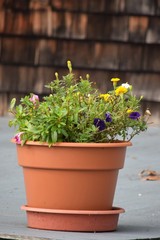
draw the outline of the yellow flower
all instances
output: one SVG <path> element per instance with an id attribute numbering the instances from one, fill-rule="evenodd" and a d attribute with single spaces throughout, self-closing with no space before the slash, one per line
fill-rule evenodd
<path id="1" fill-rule="evenodd" d="M 112 82 L 116 82 L 120 81 L 120 78 L 112 78 L 111 80 Z"/>
<path id="2" fill-rule="evenodd" d="M 133 110 L 132 109 L 128 109 L 127 112 L 129 114 L 133 112 Z"/>
<path id="3" fill-rule="evenodd" d="M 115 90 L 117 86 L 117 82 L 121 80 L 118 78 L 113 78 L 112 77 L 111 82 L 113 82 L 113 86 L 114 90 Z"/>
<path id="4" fill-rule="evenodd" d="M 123 87 L 124 86 L 119 86 L 115 91 L 115 92 L 117 96 L 125 93 L 128 91 L 127 88 Z"/>
<path id="5" fill-rule="evenodd" d="M 109 97 L 110 99 L 110 94 L 106 93 L 108 94 L 100 94 L 100 98 L 102 98 L 106 101 L 108 101 Z"/>

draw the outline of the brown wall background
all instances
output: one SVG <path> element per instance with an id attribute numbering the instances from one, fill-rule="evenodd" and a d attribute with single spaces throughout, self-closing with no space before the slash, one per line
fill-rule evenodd
<path id="1" fill-rule="evenodd" d="M 92 81 L 96 81 L 98 86 L 103 92 L 111 86 L 110 81 L 110 77 L 119 77 L 125 82 L 132 84 L 138 96 L 144 95 L 143 108 L 149 107 L 153 114 L 154 120 L 160 122 L 160 0 L 70 0 L 0 0 L 0 115 L 5 115 L 8 111 L 8 105 L 12 97 L 17 97 L 18 99 L 28 93 L 33 92 L 39 94 L 44 94 L 48 91 L 43 86 L 48 82 L 54 79 L 54 72 L 58 71 L 60 75 L 66 74 L 66 61 L 70 59 L 73 65 L 75 74 L 84 76 L 88 72 Z"/>

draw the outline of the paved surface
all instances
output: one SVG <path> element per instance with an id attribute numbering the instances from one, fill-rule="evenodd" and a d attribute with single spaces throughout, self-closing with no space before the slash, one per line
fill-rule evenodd
<path id="1" fill-rule="evenodd" d="M 49 231 L 30 229 L 26 227 L 26 213 L 20 210 L 21 205 L 25 204 L 25 195 L 24 191 L 22 169 L 17 165 L 16 154 L 16 149 L 14 144 L 10 143 L 10 139 L 14 133 L 14 129 L 10 129 L 8 126 L 8 118 L 0 118 L 0 238 L 17 239 L 38 239 L 36 238 L 59 240 L 114 240 L 145 239 L 160 239 L 160 181 L 145 181 L 140 178 L 139 173 L 145 169 L 154 170 L 160 173 L 160 126 L 153 126 L 148 129 L 148 131 L 135 138 L 133 142 L 133 146 L 128 148 L 127 153 L 125 167 L 124 169 L 120 171 L 116 194 L 114 204 L 116 206 L 123 207 L 126 211 L 125 213 L 120 215 L 118 227 L 117 231 L 113 232 L 89 233 L 82 233 L 53 231 Z"/>

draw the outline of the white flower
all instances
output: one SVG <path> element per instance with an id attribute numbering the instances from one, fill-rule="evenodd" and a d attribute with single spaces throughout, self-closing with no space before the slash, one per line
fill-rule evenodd
<path id="1" fill-rule="evenodd" d="M 121 85 L 127 89 L 132 89 L 132 85 L 131 85 L 127 83 L 124 83 Z"/>

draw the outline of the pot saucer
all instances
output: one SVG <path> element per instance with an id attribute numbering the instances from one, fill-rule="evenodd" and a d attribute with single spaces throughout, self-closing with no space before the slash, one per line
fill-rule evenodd
<path id="1" fill-rule="evenodd" d="M 124 208 L 114 207 L 110 210 L 103 211 L 101 210 L 96 211 L 78 210 L 66 210 L 52 209 L 34 208 L 23 205 L 21 209 L 26 211 L 27 215 L 28 225 L 28 227 L 32 228 L 49 230 L 66 231 L 92 232 L 105 231 L 112 231 L 116 230 L 118 222 L 119 215 L 120 213 L 124 213 Z"/>

